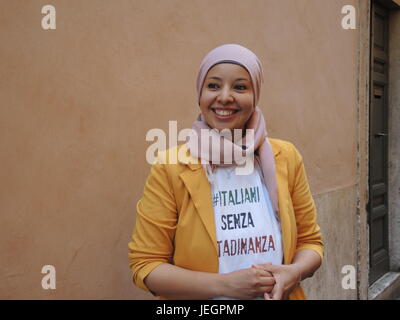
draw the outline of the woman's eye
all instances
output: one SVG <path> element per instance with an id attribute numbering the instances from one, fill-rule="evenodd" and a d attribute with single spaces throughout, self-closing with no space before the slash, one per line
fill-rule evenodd
<path id="1" fill-rule="evenodd" d="M 246 88 L 246 86 L 244 85 L 239 85 L 235 86 L 235 89 L 240 90 L 245 90 Z"/>
<path id="2" fill-rule="evenodd" d="M 209 83 L 208 86 L 208 88 L 213 89 L 217 89 L 218 87 L 219 86 L 215 83 Z"/>

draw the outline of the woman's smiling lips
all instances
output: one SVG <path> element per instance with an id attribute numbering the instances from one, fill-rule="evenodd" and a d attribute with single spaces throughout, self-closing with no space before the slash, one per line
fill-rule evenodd
<path id="1" fill-rule="evenodd" d="M 239 110 L 240 109 L 236 109 L 218 108 L 211 108 L 217 119 L 222 120 L 229 120 L 234 117 Z"/>

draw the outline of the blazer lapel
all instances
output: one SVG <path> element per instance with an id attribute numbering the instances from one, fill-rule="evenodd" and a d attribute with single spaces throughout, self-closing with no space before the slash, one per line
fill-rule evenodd
<path id="1" fill-rule="evenodd" d="M 214 214 L 214 210 L 212 206 L 211 187 L 202 167 L 199 160 L 192 157 L 186 151 L 186 156 L 182 158 L 179 158 L 179 161 L 187 165 L 188 169 L 181 173 L 180 176 L 191 197 L 195 207 L 205 227 L 216 252 L 218 254 L 216 234 L 216 230 Z M 186 148 L 186 145 L 182 146 Z"/>
<path id="2" fill-rule="evenodd" d="M 289 213 L 289 202 L 288 179 L 287 164 L 284 157 L 280 156 L 281 150 L 277 144 L 270 141 L 274 154 L 275 158 L 276 174 L 276 179 L 278 191 L 278 201 L 280 218 L 282 235 L 283 252 L 284 260 L 284 264 L 288 264 L 291 262 L 293 250 L 295 244 L 292 244 L 294 238 L 292 234 L 292 224 Z"/>
<path id="3" fill-rule="evenodd" d="M 285 162 L 276 155 L 276 177 L 278 189 L 278 198 L 280 218 L 281 222 L 282 238 L 284 258 L 284 263 L 288 264 L 291 259 L 290 254 L 292 251 L 291 246 L 292 240 L 291 223 L 290 218 L 288 212 L 288 202 L 289 198 L 287 179 L 287 167 Z"/>

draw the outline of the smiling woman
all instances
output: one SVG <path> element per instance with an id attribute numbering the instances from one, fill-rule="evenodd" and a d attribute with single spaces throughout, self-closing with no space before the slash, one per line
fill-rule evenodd
<path id="1" fill-rule="evenodd" d="M 129 247 L 129 255 L 134 283 L 141 288 L 168 299 L 302 299 L 306 298 L 300 286 L 300 281 L 313 275 L 322 263 L 323 245 L 314 202 L 309 188 L 301 155 L 290 142 L 268 137 L 262 112 L 258 105 L 262 79 L 262 66 L 257 56 L 247 48 L 236 44 L 228 44 L 216 48 L 207 54 L 201 64 L 197 79 L 197 97 L 201 113 L 193 125 L 193 131 L 197 133 L 184 144 L 166 151 L 160 158 L 172 158 L 167 155 L 188 153 L 193 161 L 178 159 L 178 163 L 155 162 L 145 185 L 143 196 L 137 204 L 136 224 Z M 232 169 L 242 166 L 235 159 L 231 162 L 214 160 L 213 154 L 225 155 L 227 149 L 241 153 L 253 163 L 252 170 L 233 174 Z M 199 134 L 203 130 L 214 133 L 221 142 L 217 145 L 209 144 L 208 135 Z M 222 133 L 242 130 L 240 135 Z"/>
<path id="2" fill-rule="evenodd" d="M 209 70 L 203 85 L 199 103 L 201 111 L 208 125 L 220 131 L 224 129 L 244 129 L 245 125 L 249 119 L 253 112 L 254 106 L 254 96 L 252 84 L 247 70 L 238 65 L 230 63 L 222 63 L 216 65 Z"/>

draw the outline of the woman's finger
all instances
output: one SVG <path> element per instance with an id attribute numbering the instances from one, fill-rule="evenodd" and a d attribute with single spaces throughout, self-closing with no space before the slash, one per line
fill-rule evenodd
<path id="1" fill-rule="evenodd" d="M 270 286 L 263 286 L 259 288 L 259 292 L 263 294 L 264 293 L 271 293 L 274 288 L 274 286 L 272 285 Z"/>
<path id="2" fill-rule="evenodd" d="M 254 269 L 262 271 L 261 270 L 265 273 L 262 274 L 268 276 L 273 276 L 273 274 L 269 271 L 265 269 L 265 268 L 260 265 L 252 265 L 253 270 Z M 270 262 L 269 265 L 271 265 Z"/>
<path id="3" fill-rule="evenodd" d="M 277 283 L 274 287 L 273 292 L 272 299 L 277 300 L 281 300 L 283 295 L 283 288 L 281 284 L 279 283 Z"/>
<path id="4" fill-rule="evenodd" d="M 273 277 L 273 274 L 268 271 L 267 271 L 263 269 L 260 268 L 255 270 L 257 270 L 257 276 L 264 277 Z"/>
<path id="5" fill-rule="evenodd" d="M 276 281 L 275 282 L 275 278 L 271 277 L 260 277 L 260 286 L 268 286 L 275 285 Z"/>

